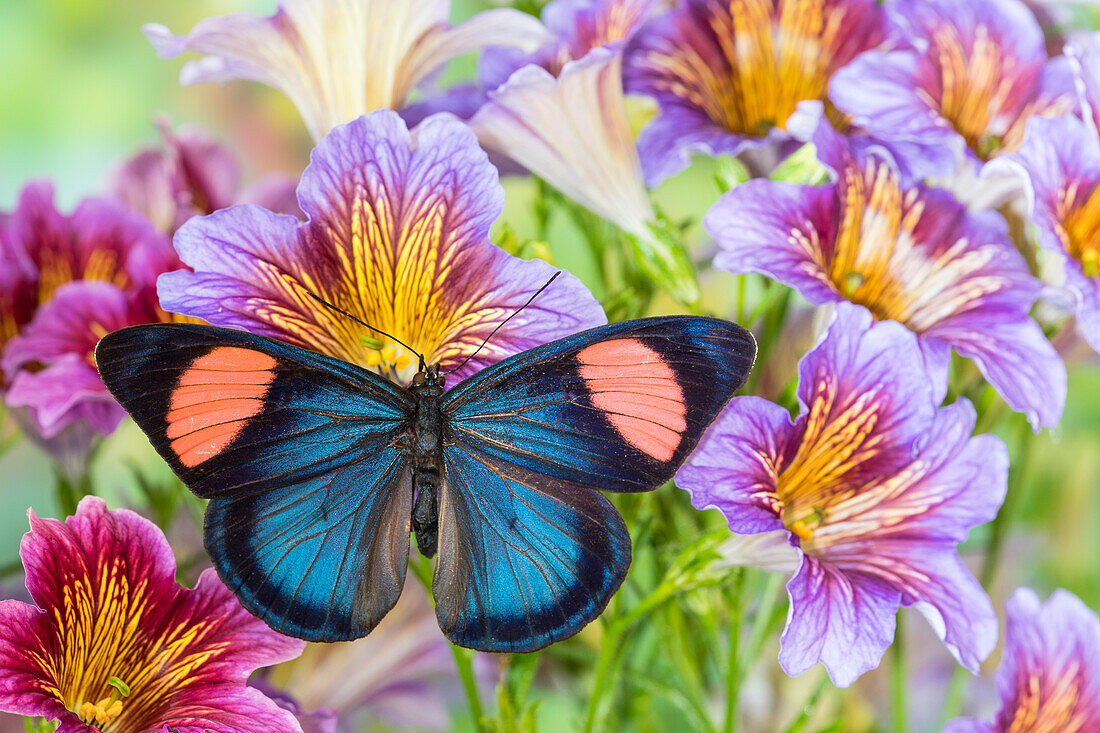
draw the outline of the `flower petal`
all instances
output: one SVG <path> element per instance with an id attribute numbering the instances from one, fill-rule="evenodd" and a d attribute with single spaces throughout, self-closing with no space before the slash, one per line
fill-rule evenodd
<path id="1" fill-rule="evenodd" d="M 412 0 L 396 3 L 385 0 L 284 0 L 275 15 L 268 17 L 240 14 L 204 19 L 185 37 L 175 36 L 160 24 L 148 24 L 142 29 L 162 57 L 171 58 L 189 50 L 209 55 L 185 65 L 179 78 L 182 84 L 250 79 L 278 88 L 292 99 L 314 140 L 319 140 L 333 127 L 376 109 L 400 107 L 411 89 L 447 60 L 485 44 L 512 45 L 533 49 L 549 36 L 533 17 L 505 9 L 488 12 L 448 29 L 449 3 L 445 0 Z"/>
<path id="2" fill-rule="evenodd" d="M 503 153 L 597 215 L 611 221 L 625 231 L 637 235 L 647 234 L 647 225 L 655 219 L 641 175 L 641 167 L 626 114 L 620 81 L 621 55 L 606 49 L 595 49 L 581 60 L 567 63 L 557 78 L 538 66 L 528 65 L 513 74 L 501 88 L 490 94 L 490 101 L 469 121 L 483 146 Z"/>
<path id="3" fill-rule="evenodd" d="M 31 530 L 20 545 L 29 589 L 36 604 L 46 611 L 32 619 L 35 643 L 21 652 L 25 660 L 0 656 L 0 665 L 21 664 L 38 675 L 38 687 L 60 703 L 22 712 L 60 718 L 78 731 L 73 711 L 110 693 L 107 678 L 116 675 L 132 689 L 115 724 L 130 730 L 159 730 L 164 724 L 184 730 L 191 725 L 211 726 L 218 731 L 300 731 L 292 715 L 254 691 L 242 693 L 247 675 L 257 667 L 278 662 L 300 654 L 304 642 L 281 636 L 247 613 L 211 570 L 206 570 L 193 591 L 180 588 L 175 581 L 175 561 L 162 532 L 152 523 L 127 510 L 108 511 L 102 499 L 85 496 L 74 515 L 64 523 L 30 514 Z M 233 722 L 219 728 L 219 715 Z"/>
<path id="4" fill-rule="evenodd" d="M 309 292 L 393 335 L 445 369 L 457 367 L 497 325 L 518 309 L 554 272 L 545 262 L 514 259 L 488 241 L 488 229 L 503 208 L 503 193 L 494 171 L 467 126 L 446 117 L 429 118 L 410 135 L 397 114 L 384 109 L 337 128 L 316 148 L 298 189 L 299 200 L 310 220 L 305 224 L 251 206 L 236 207 L 190 221 L 176 234 L 176 247 L 184 261 L 196 271 L 168 274 L 160 280 L 161 302 L 166 309 L 282 339 L 356 363 L 367 364 L 368 351 L 360 346 L 360 337 L 379 335 L 316 303 Z M 576 279 L 567 274 L 497 333 L 493 340 L 457 374 L 459 379 L 512 353 L 606 321 L 597 303 Z"/>
<path id="5" fill-rule="evenodd" d="M 849 687 L 860 675 L 878 666 L 883 651 L 892 642 L 895 629 L 895 615 L 900 603 L 899 592 L 872 578 L 860 583 L 809 556 L 804 556 L 801 569 L 787 584 L 790 605 L 786 627 L 782 634 L 779 662 L 788 675 L 799 675 L 820 662 L 824 664 L 833 683 L 839 687 Z"/>
<path id="6" fill-rule="evenodd" d="M 34 424 L 43 439 L 52 439 L 72 423 L 82 422 L 94 431 L 104 435 L 112 433 L 126 416 L 125 412 L 108 392 L 95 369 L 81 355 L 70 353 L 55 360 L 47 368 L 37 371 L 19 371 L 15 376 L 6 394 L 6 403 L 10 408 L 27 407 L 34 419 Z"/>
<path id="7" fill-rule="evenodd" d="M 786 410 L 761 398 L 747 396 L 734 398 L 719 415 L 691 455 L 675 476 L 676 485 L 690 493 L 693 507 L 700 510 L 717 509 L 725 516 L 732 532 L 743 534 L 753 534 L 786 529 L 779 517 L 780 506 L 775 493 L 778 472 L 789 457 L 795 432 L 789 415 Z"/>

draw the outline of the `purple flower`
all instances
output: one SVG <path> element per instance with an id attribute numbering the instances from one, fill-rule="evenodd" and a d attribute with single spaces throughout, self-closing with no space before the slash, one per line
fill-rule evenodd
<path id="1" fill-rule="evenodd" d="M 1012 409 L 1026 413 L 1033 427 L 1057 425 L 1066 399 L 1065 365 L 1028 312 L 1043 288 L 1009 238 L 1005 221 L 994 211 L 969 211 L 945 191 L 920 185 L 905 185 L 893 165 L 870 149 L 852 149 L 824 123 L 813 139 L 820 159 L 837 173 L 837 182 L 820 188 L 754 179 L 729 191 L 706 215 L 705 226 L 721 247 L 714 266 L 735 273 L 759 272 L 794 288 L 815 305 L 848 300 L 868 307 L 879 320 L 897 320 L 919 335 L 925 360 L 945 377 L 951 348 L 971 359 Z M 940 399 L 946 392 L 945 378 L 937 387 Z"/>
<path id="2" fill-rule="evenodd" d="M 110 194 L 128 208 L 142 215 L 161 231 L 171 234 L 191 216 L 211 213 L 239 202 L 253 202 L 263 204 L 280 213 L 301 214 L 293 195 L 295 182 L 288 177 L 275 174 L 259 180 L 247 190 L 239 193 L 240 165 L 230 151 L 199 130 L 185 127 L 174 133 L 167 121 L 161 120 L 159 124 L 164 146 L 143 149 L 127 160 L 112 173 L 108 186 Z"/>
<path id="3" fill-rule="evenodd" d="M 1067 45 L 1066 52 L 1074 70 L 1085 119 L 1090 121 L 1094 128 L 1100 129 L 1100 33 L 1093 33 Z"/>
<path id="4" fill-rule="evenodd" d="M 127 510 L 108 511 L 100 498 L 84 497 L 75 514 L 63 523 L 29 513 L 31 528 L 20 548 L 33 605 L 17 601 L 0 601 L 0 710 L 61 721 L 61 733 L 92 733 L 97 730 L 160 733 L 166 725 L 181 733 L 281 733 L 301 731 L 293 716 L 244 683 L 254 669 L 298 656 L 305 644 L 280 635 L 246 612 L 211 569 L 204 572 L 194 590 L 180 587 L 175 580 L 176 564 L 162 532 L 151 522 Z"/>
<path id="5" fill-rule="evenodd" d="M 1034 15 L 1018 0 L 895 0 L 888 9 L 913 45 L 913 49 L 867 52 L 835 75 L 829 88 L 830 99 L 858 126 L 887 143 L 919 144 L 916 154 L 933 157 L 950 173 L 958 157 L 982 162 L 1004 151 L 1014 150 L 1022 141 L 1026 120 L 1033 115 L 1057 116 L 1074 110 L 1074 87 L 1066 58 L 1048 59 L 1041 30 Z"/>
<path id="6" fill-rule="evenodd" d="M 1068 591 L 1056 590 L 1045 604 L 1041 604 L 1033 590 L 1022 588 L 1016 591 L 1006 605 L 1007 621 L 1006 642 L 1001 665 L 996 672 L 995 681 L 1002 702 L 995 724 L 969 718 L 949 721 L 943 733 L 1021 733 L 1025 731 L 1047 731 L 1061 733 L 1091 733 L 1100 729 L 1100 622 L 1095 613 Z"/>
<path id="7" fill-rule="evenodd" d="M 1030 218 L 1035 222 L 1038 242 L 1043 251 L 1060 260 L 1064 274 L 1064 287 L 1072 296 L 1080 333 L 1093 349 L 1100 352 L 1100 141 L 1095 128 L 1072 116 L 1050 119 L 1029 120 L 1025 142 L 1016 154 L 1005 156 L 1007 164 L 1018 166 L 1026 173 Z"/>
<path id="8" fill-rule="evenodd" d="M 434 116 L 410 132 L 395 112 L 381 110 L 336 128 L 316 147 L 297 191 L 307 223 L 251 205 L 237 206 L 188 221 L 177 233 L 174 242 L 182 260 L 195 270 L 165 274 L 159 281 L 161 304 L 171 311 L 277 338 L 376 369 L 402 382 L 412 378 L 417 363 L 401 346 L 314 301 L 311 293 L 396 337 L 446 370 L 459 366 L 501 322 L 516 311 L 554 272 L 546 262 L 514 258 L 489 242 L 488 232 L 503 208 L 503 193 L 496 174 L 468 127 L 453 119 Z M 578 280 L 566 274 L 505 326 L 456 376 L 458 380 L 508 355 L 606 321 L 601 308 Z M 378 346 L 365 349 L 363 339 Z"/>
<path id="9" fill-rule="evenodd" d="M 976 412 L 965 399 L 940 409 L 915 336 L 895 322 L 878 322 L 862 307 L 839 303 L 834 320 L 821 342 L 800 361 L 798 395 L 802 410 L 793 423 L 785 409 L 756 397 L 735 397 L 676 476 L 677 485 L 691 492 L 694 507 L 721 510 L 733 532 L 750 535 L 784 529 L 801 555 L 801 564 L 787 585 L 791 605 L 778 659 L 788 674 L 800 674 L 822 661 L 836 685 L 846 686 L 877 664 L 894 635 L 894 617 L 900 605 L 916 605 L 962 665 L 974 671 L 996 645 L 997 621 L 987 595 L 959 559 L 956 548 L 971 528 L 994 518 L 1006 491 L 1008 458 L 1003 443 L 993 435 L 971 436 Z"/>
<path id="10" fill-rule="evenodd" d="M 39 438 L 52 439 L 70 425 L 81 424 L 81 431 L 110 433 L 124 416 L 97 377 L 92 353 L 98 338 L 117 327 L 170 319 L 157 305 L 155 283 L 157 276 L 180 265 L 166 238 L 141 217 L 108 200 L 86 199 L 67 217 L 54 208 L 52 185 L 36 181 L 23 188 L 17 207 L 0 236 L 0 260 L 3 264 L 0 293 L 0 367 L 8 405 L 28 409 Z"/>
<path id="11" fill-rule="evenodd" d="M 161 24 L 146 24 L 144 31 L 161 56 L 169 59 L 189 50 L 207 55 L 182 67 L 181 84 L 251 79 L 281 90 L 294 102 L 314 140 L 320 140 L 331 128 L 378 108 L 400 108 L 414 87 L 450 60 L 487 45 L 514 46 L 531 51 L 548 41 L 548 32 L 535 18 L 510 8 L 486 11 L 456 26 L 449 26 L 450 1 L 442 0 L 283 0 L 273 17 L 240 14 L 204 19 L 186 37 L 174 36 Z"/>
<path id="12" fill-rule="evenodd" d="M 801 100 L 825 100 L 831 76 L 860 53 L 887 42 L 889 34 L 884 11 L 876 0 L 728 0 L 682 0 L 672 9 L 648 22 L 635 36 L 627 49 L 624 75 L 627 91 L 655 97 L 661 109 L 658 117 L 643 130 L 638 142 L 646 178 L 652 187 L 686 168 L 692 153 L 735 155 L 742 150 L 789 138 L 785 125 Z"/>

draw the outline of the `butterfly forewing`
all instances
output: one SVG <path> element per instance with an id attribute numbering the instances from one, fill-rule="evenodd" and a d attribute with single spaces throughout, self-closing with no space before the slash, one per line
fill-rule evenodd
<path id="1" fill-rule="evenodd" d="M 540 474 L 607 491 L 645 491 L 668 481 L 702 436 L 704 430 L 743 383 L 755 359 L 755 342 L 748 330 L 719 319 L 673 316 L 627 321 L 593 329 L 519 354 L 477 373 L 444 396 L 443 410 L 456 440 L 475 442 L 484 453 Z"/>
<path id="2" fill-rule="evenodd" d="M 412 486 L 407 452 L 399 448 L 416 406 L 406 391 L 356 366 L 248 333 L 200 325 L 165 324 L 124 329 L 107 335 L 96 349 L 97 364 L 105 383 L 185 483 L 198 495 L 210 499 L 204 540 L 219 574 L 251 611 L 282 632 L 315 640 L 354 639 L 367 633 L 396 602 L 403 583 L 407 559 Z"/>

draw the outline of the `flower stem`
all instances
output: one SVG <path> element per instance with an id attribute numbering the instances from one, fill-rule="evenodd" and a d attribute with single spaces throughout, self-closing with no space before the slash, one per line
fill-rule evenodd
<path id="1" fill-rule="evenodd" d="M 733 588 L 725 594 L 731 611 L 729 634 L 729 643 L 727 657 L 727 694 L 723 733 L 733 733 L 736 723 L 738 698 L 741 681 L 738 662 L 740 648 L 741 626 L 744 603 L 744 582 L 745 572 L 743 568 L 737 570 L 733 580 Z"/>
<path id="2" fill-rule="evenodd" d="M 907 733 L 908 727 L 908 710 L 905 645 L 903 620 L 900 613 L 897 618 L 897 623 L 894 642 L 891 651 L 890 688 L 891 708 L 893 720 L 892 730 L 896 733 Z"/>
<path id="3" fill-rule="evenodd" d="M 473 668 L 473 651 L 448 642 L 463 689 L 467 700 L 475 730 L 485 733 L 490 730 L 485 721 L 476 680 Z M 434 598 L 432 594 L 432 573 L 431 562 L 422 556 L 410 557 L 409 566 L 427 592 L 434 606 Z"/>
<path id="4" fill-rule="evenodd" d="M 747 674 L 749 668 L 759 655 L 765 639 L 770 629 L 772 618 L 780 597 L 785 593 L 784 586 L 784 576 L 776 573 L 768 573 L 768 578 L 764 590 L 761 595 L 762 599 L 754 620 L 745 654 L 739 664 L 739 676 L 742 681 Z"/>

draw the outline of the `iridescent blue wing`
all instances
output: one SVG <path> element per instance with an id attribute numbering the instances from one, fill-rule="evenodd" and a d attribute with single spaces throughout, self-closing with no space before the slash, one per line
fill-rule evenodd
<path id="1" fill-rule="evenodd" d="M 458 645 L 494 652 L 530 652 L 572 635 L 601 613 L 625 576 L 631 559 L 630 538 L 619 514 L 605 497 L 590 488 L 556 480 L 505 463 L 463 443 L 444 447 L 445 475 L 439 502 L 438 556 L 433 586 L 438 621 L 445 635 Z"/>
<path id="2" fill-rule="evenodd" d="M 108 334 L 97 347 L 95 359 L 105 383 L 188 487 L 201 497 L 211 499 L 206 515 L 205 544 L 221 577 L 251 612 L 282 632 L 305 639 L 331 641 L 357 638 L 369 632 L 396 602 L 403 585 L 408 556 L 412 489 L 410 460 L 402 445 L 415 405 L 406 391 L 356 366 L 266 338 L 232 330 L 197 325 L 163 324 L 128 328 Z"/>
<path id="3" fill-rule="evenodd" d="M 444 395 L 443 408 L 448 443 L 439 506 L 439 555 L 434 584 L 439 623 L 452 642 L 486 651 L 530 651 L 572 635 L 601 612 L 625 576 L 630 560 L 630 541 L 620 516 L 599 491 L 647 491 L 669 480 L 723 406 L 743 383 L 756 355 L 752 335 L 735 324 L 708 318 L 666 317 L 624 322 L 587 331 L 511 357 L 482 371 Z"/>
<path id="4" fill-rule="evenodd" d="M 700 317 L 672 316 L 627 321 L 592 329 L 513 356 L 472 376 L 444 395 L 443 410 L 456 439 L 474 443 L 483 453 L 543 475 L 607 491 L 645 491 L 670 480 L 714 418 L 744 382 L 755 358 L 755 342 L 750 332 L 728 321 Z"/>

